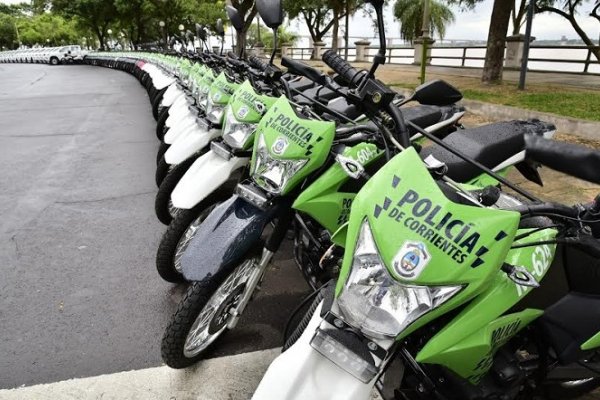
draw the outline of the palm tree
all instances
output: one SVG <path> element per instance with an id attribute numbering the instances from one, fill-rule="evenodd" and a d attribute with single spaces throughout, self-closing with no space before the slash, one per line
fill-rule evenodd
<path id="1" fill-rule="evenodd" d="M 394 6 L 394 16 L 401 23 L 400 32 L 401 38 L 412 43 L 416 38 L 420 37 L 422 32 L 423 10 L 424 0 L 397 0 Z M 437 35 L 441 38 L 445 37 L 446 28 L 449 24 L 453 23 L 455 19 L 453 12 L 446 4 L 436 0 L 430 0 L 430 22 L 431 36 Z"/>

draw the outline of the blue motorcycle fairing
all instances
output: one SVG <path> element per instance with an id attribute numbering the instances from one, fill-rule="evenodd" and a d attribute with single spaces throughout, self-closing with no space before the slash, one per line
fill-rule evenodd
<path id="1" fill-rule="evenodd" d="M 217 206 L 201 224 L 188 245 L 181 259 L 182 274 L 187 281 L 203 281 L 221 273 L 227 273 L 229 269 L 235 267 L 249 251 L 254 246 L 259 242 L 264 228 L 275 216 L 278 207 L 274 206 L 266 210 L 262 210 L 234 194 L 230 199 Z"/>

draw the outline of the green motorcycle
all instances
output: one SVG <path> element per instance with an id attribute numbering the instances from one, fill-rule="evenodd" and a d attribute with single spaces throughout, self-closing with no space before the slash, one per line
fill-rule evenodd
<path id="1" fill-rule="evenodd" d="M 368 399 L 376 384 L 385 399 L 572 399 L 600 386 L 600 285 L 597 280 L 600 252 L 600 196 L 590 205 L 570 207 L 536 201 L 528 202 L 499 191 L 482 199 L 481 190 L 467 185 L 457 185 L 426 164 L 412 148 L 401 152 L 366 183 L 353 202 L 348 225 L 335 234 L 346 237 L 341 271 L 337 284 L 324 288 L 284 347 L 285 351 L 270 366 L 253 399 Z M 599 184 L 600 154 L 577 146 L 560 144 L 531 136 L 527 140 L 528 156 L 537 162 Z"/>

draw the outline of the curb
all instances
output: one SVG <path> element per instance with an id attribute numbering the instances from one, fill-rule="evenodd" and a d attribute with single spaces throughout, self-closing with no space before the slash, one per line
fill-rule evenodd
<path id="1" fill-rule="evenodd" d="M 598 122 L 568 118 L 549 113 L 541 112 L 513 107 L 463 99 L 461 103 L 466 107 L 467 111 L 477 115 L 488 116 L 493 118 L 502 120 L 511 119 L 538 119 L 555 124 L 559 132 L 575 135 L 584 138 L 594 140 L 600 140 L 600 123 Z"/>
<path id="2" fill-rule="evenodd" d="M 5 400 L 76 400 L 89 399 L 118 400 L 123 399 L 140 400 L 246 400 L 250 398 L 272 360 L 280 353 L 280 348 L 272 349 L 206 360 L 189 369 L 175 370 L 165 366 L 78 379 L 72 379 L 59 382 L 5 390 L 0 390 L 0 399 Z"/>

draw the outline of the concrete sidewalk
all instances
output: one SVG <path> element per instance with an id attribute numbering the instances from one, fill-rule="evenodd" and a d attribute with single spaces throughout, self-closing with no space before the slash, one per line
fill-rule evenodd
<path id="1" fill-rule="evenodd" d="M 238 400 L 249 399 L 272 360 L 280 353 L 279 349 L 265 350 L 203 361 L 192 368 L 181 370 L 175 370 L 165 366 L 64 381 L 9 390 L 0 390 L 0 400 L 66 400 L 99 399 L 162 400 L 166 399 L 175 400 L 199 399 L 204 400 Z"/>
<path id="2" fill-rule="evenodd" d="M 527 74 L 527 84 L 561 86 L 569 86 L 574 88 L 591 89 L 600 89 L 600 75 L 545 72 L 535 72 L 529 71 Z M 378 69 L 377 76 L 385 82 L 392 84 L 396 82 L 412 82 L 416 84 L 420 75 L 420 67 L 409 64 L 387 64 L 382 66 Z M 459 78 L 480 79 L 482 74 L 482 69 L 478 68 L 444 67 L 445 66 L 428 66 L 426 72 L 427 80 L 452 77 Z M 505 69 L 503 75 L 503 81 L 517 83 L 519 80 L 519 71 Z M 371 63 L 352 63 L 356 68 L 370 69 Z M 314 65 L 325 65 L 320 61 L 310 61 Z"/>
<path id="3" fill-rule="evenodd" d="M 600 75 L 546 72 L 536 72 L 528 71 L 526 83 L 531 84 L 542 84 L 570 86 L 588 89 L 600 89 Z M 427 66 L 427 74 L 475 78 L 480 79 L 482 74 L 482 69 L 478 68 L 464 68 L 436 66 Z M 401 71 L 408 71 L 418 76 L 420 72 L 420 67 L 411 65 L 385 65 L 383 69 L 396 72 Z M 503 80 L 509 82 L 519 82 L 520 71 L 504 69 Z"/>

